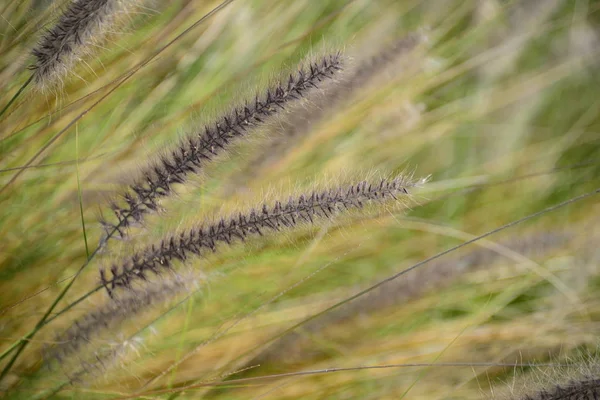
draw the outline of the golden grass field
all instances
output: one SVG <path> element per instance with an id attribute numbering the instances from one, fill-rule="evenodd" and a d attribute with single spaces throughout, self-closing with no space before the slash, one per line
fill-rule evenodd
<path id="1" fill-rule="evenodd" d="M 226 0 L 139 1 L 53 83 L 33 78 L 31 51 L 70 3 L 64 0 L 5 0 L 0 3 L 0 253 L 0 397 L 20 399 L 524 399 L 523 394 L 585 376 L 598 378 L 597 353 L 600 311 L 599 238 L 600 188 L 600 3 L 590 0 Z M 388 177 L 407 174 L 423 182 L 407 197 L 220 248 L 217 253 L 191 258 L 131 292 L 143 300 L 138 312 L 116 306 L 103 289 L 90 293 L 100 282 L 99 271 L 173 232 L 288 196 L 370 178 Z M 342 72 L 242 138 L 159 204 L 162 209 L 131 228 L 125 240 L 111 240 L 104 250 L 94 253 L 105 232 L 99 218 L 111 216 L 110 202 L 146 167 L 178 143 L 178 139 L 248 100 L 308 62 L 340 50 L 346 59 Z M 65 359 L 47 359 L 65 329 L 104 306 L 123 313 L 120 321 L 95 333 L 80 351 Z M 471 240 L 469 244 L 427 262 L 371 290 L 366 289 L 444 251 Z M 171 293 L 151 288 L 178 277 L 187 284 Z M 479 236 L 522 218 L 518 223 L 473 242 Z M 369 67 L 363 75 L 351 75 L 361 64 Z M 408 35 L 411 45 L 392 47 Z"/>

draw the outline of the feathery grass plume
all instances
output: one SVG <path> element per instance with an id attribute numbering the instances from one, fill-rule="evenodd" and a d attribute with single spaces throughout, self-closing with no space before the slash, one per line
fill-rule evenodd
<path id="1" fill-rule="evenodd" d="M 283 115 L 280 121 L 270 129 L 274 134 L 269 136 L 269 141 L 259 153 L 245 167 L 239 176 L 233 178 L 234 182 L 229 185 L 229 190 L 237 188 L 250 177 L 269 165 L 277 158 L 281 157 L 290 146 L 294 143 L 294 139 L 300 138 L 308 133 L 315 123 L 320 121 L 334 109 L 339 106 L 357 91 L 363 88 L 377 76 L 393 64 L 411 52 L 426 39 L 424 35 L 419 33 L 411 33 L 395 41 L 368 58 L 360 60 L 347 68 L 344 73 L 339 74 L 334 85 L 325 86 L 319 96 L 315 96 L 291 109 L 287 115 Z"/>
<path id="2" fill-rule="evenodd" d="M 336 188 L 290 198 L 287 202 L 276 201 L 273 206 L 263 205 L 244 214 L 240 213 L 206 226 L 202 226 L 165 238 L 157 245 L 153 245 L 134 255 L 120 265 L 113 265 L 110 269 L 110 278 L 105 270 L 100 270 L 100 279 L 111 297 L 114 290 L 121 287 L 129 287 L 134 280 L 146 280 L 150 273 L 157 274 L 166 269 L 171 269 L 174 260 L 185 261 L 190 254 L 199 255 L 207 251 L 215 252 L 220 243 L 232 244 L 237 239 L 244 241 L 248 236 L 263 235 L 263 230 L 279 231 L 284 228 L 292 228 L 302 222 L 311 223 L 317 218 L 330 218 L 343 209 L 361 208 L 365 203 L 380 202 L 391 199 L 399 200 L 397 196 L 409 197 L 408 189 L 418 184 L 406 176 L 400 176 L 394 179 L 382 179 L 378 182 L 369 182 L 365 181 L 345 187 Z"/>
<path id="3" fill-rule="evenodd" d="M 515 400 L 595 400 L 600 398 L 600 371 L 598 361 L 598 349 L 575 349 L 575 354 L 557 360 L 556 366 L 551 366 L 523 371 L 524 375 L 520 377 L 513 377 L 508 381 L 504 383 L 503 387 L 497 385 L 492 392 L 494 399 Z"/>
<path id="4" fill-rule="evenodd" d="M 300 68 L 297 73 L 291 74 L 287 80 L 270 88 L 262 95 L 256 95 L 255 99 L 218 118 L 214 125 L 207 125 L 201 130 L 191 133 L 166 155 L 143 171 L 140 178 L 122 195 L 125 205 L 113 203 L 112 208 L 118 221 L 115 225 L 103 219 L 102 223 L 108 232 L 115 231 L 122 237 L 126 235 L 124 229 L 134 222 L 140 222 L 145 214 L 159 209 L 159 198 L 171 195 L 173 183 L 185 183 L 188 174 L 199 172 L 205 163 L 209 162 L 216 156 L 226 151 L 227 146 L 235 139 L 243 136 L 266 119 L 284 109 L 287 104 L 306 95 L 311 88 L 318 88 L 321 82 L 331 78 L 342 68 L 343 58 L 339 52 L 332 55 L 327 55 L 317 62 L 310 63 L 307 68 Z"/>
<path id="5" fill-rule="evenodd" d="M 532 395 L 526 395 L 519 400 L 596 400 L 600 398 L 600 379 L 596 378 L 588 378 L 590 379 L 578 380 L 574 380 L 562 385 L 557 385 L 549 389 L 544 389 L 541 391 Z"/>
<path id="6" fill-rule="evenodd" d="M 363 60 L 357 65 L 348 79 L 350 87 L 348 89 L 352 90 L 366 83 L 389 66 L 395 61 L 411 52 L 420 44 L 426 41 L 427 37 L 422 33 L 416 32 L 407 35 L 386 46 L 377 53 L 368 58 Z"/>
<path id="7" fill-rule="evenodd" d="M 38 44 L 31 52 L 36 62 L 30 67 L 34 72 L 34 80 L 39 87 L 43 88 L 54 85 L 68 74 L 73 65 L 87 53 L 90 53 L 93 46 L 102 41 L 108 32 L 112 30 L 117 22 L 134 7 L 138 4 L 140 0 L 73 0 L 60 17 L 56 25 L 45 33 Z"/>
<path id="8" fill-rule="evenodd" d="M 313 320 L 300 328 L 283 336 L 252 359 L 246 365 L 254 365 L 297 364 L 310 361 L 324 354 L 315 345 L 314 337 L 327 328 L 360 316 L 378 312 L 389 307 L 396 306 L 408 301 L 413 300 L 433 289 L 442 289 L 449 286 L 464 274 L 488 267 L 506 255 L 488 248 L 479 248 L 463 256 L 448 260 L 439 260 L 433 263 L 427 268 L 414 271 L 403 279 L 394 280 L 363 296 Z M 505 242 L 501 246 L 522 254 L 527 254 L 531 257 L 540 256 L 565 245 L 574 235 L 569 232 L 543 232 Z"/>
<path id="9" fill-rule="evenodd" d="M 78 360 L 78 367 L 71 373 L 66 372 L 67 380 L 62 385 L 55 389 L 56 394 L 65 387 L 69 385 L 78 386 L 88 386 L 98 379 L 98 375 L 105 377 L 110 373 L 119 373 L 118 369 L 122 367 L 123 360 L 133 353 L 139 355 L 139 345 L 144 342 L 140 336 L 134 336 L 122 341 L 104 347 L 95 352 L 89 360 Z"/>
<path id="10" fill-rule="evenodd" d="M 86 344 L 90 344 L 92 338 L 99 335 L 103 331 L 113 330 L 119 324 L 147 310 L 152 306 L 167 301 L 181 293 L 190 290 L 195 281 L 194 276 L 180 276 L 176 275 L 167 279 L 149 282 L 141 288 L 117 297 L 96 309 L 79 318 L 67 329 L 56 336 L 55 341 L 57 345 L 45 352 L 45 358 L 49 364 L 54 361 L 62 365 L 71 357 L 81 352 Z"/>
<path id="11" fill-rule="evenodd" d="M 111 373 L 120 373 L 119 369 L 123 369 L 123 361 L 129 356 L 134 354 L 139 356 L 140 345 L 143 345 L 143 338 L 138 334 L 149 326 L 145 326 L 142 330 L 138 330 L 134 335 L 130 336 L 126 339 L 113 342 L 96 350 L 86 359 L 79 358 L 75 361 L 72 369 L 62 368 L 67 380 L 49 392 L 45 398 L 51 398 L 58 393 L 70 385 L 75 386 L 89 386 L 98 380 L 99 376 L 104 377 Z"/>

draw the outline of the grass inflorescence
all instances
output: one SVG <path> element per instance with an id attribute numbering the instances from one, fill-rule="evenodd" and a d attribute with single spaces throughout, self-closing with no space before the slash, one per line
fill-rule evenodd
<path id="1" fill-rule="evenodd" d="M 164 238 L 158 245 L 154 245 L 134 255 L 122 265 L 113 265 L 110 269 L 110 278 L 105 270 L 100 270 L 100 278 L 110 296 L 117 287 L 130 287 L 133 280 L 147 280 L 150 274 L 158 274 L 164 269 L 171 269 L 174 260 L 185 261 L 191 254 L 200 255 L 208 251 L 216 252 L 218 243 L 231 244 L 236 241 L 244 241 L 248 236 L 258 235 L 262 236 L 264 231 L 276 231 L 292 228 L 301 223 L 313 223 L 315 219 L 332 218 L 341 210 L 363 207 L 364 203 L 381 202 L 392 199 L 398 200 L 409 194 L 408 189 L 413 187 L 414 183 L 402 176 L 391 180 L 382 179 L 378 182 L 369 182 L 365 181 L 345 187 L 331 189 L 298 196 L 283 202 L 277 201 L 271 206 L 265 204 L 255 209 L 226 218 L 222 218 L 213 224 L 191 229 L 180 234 Z"/>
<path id="2" fill-rule="evenodd" d="M 159 282 L 142 287 L 115 298 L 101 306 L 76 319 L 70 327 L 56 336 L 54 341 L 59 344 L 45 353 L 45 357 L 49 363 L 56 362 L 60 365 L 69 357 L 81 350 L 83 346 L 91 342 L 95 336 L 99 335 L 103 331 L 114 330 L 118 324 L 128 319 L 133 318 L 138 314 L 149 309 L 158 303 L 166 301 L 180 293 L 189 290 L 194 280 L 194 276 L 174 275 Z"/>
<path id="3" fill-rule="evenodd" d="M 531 395 L 526 395 L 522 400 L 577 400 L 594 399 L 600 397 L 600 379 L 585 379 L 587 380 L 573 381 L 569 382 L 563 385 L 557 385 L 553 387 L 544 389 L 538 393 Z"/>
<path id="4" fill-rule="evenodd" d="M 71 72 L 77 62 L 103 43 L 107 34 L 116 30 L 117 23 L 126 14 L 141 3 L 141 0 L 75 0 L 70 2 L 59 18 L 57 23 L 42 35 L 38 44 L 31 52 L 36 61 L 30 67 L 33 73 L 35 83 L 41 88 L 54 86 Z"/>

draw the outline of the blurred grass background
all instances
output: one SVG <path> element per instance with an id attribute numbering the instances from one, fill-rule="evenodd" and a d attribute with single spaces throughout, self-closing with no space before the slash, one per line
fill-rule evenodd
<path id="1" fill-rule="evenodd" d="M 301 59 L 341 49 L 358 62 L 407 34 L 420 31 L 427 40 L 313 125 L 307 133 L 273 150 L 268 143 L 279 134 L 277 121 L 245 142 L 166 203 L 167 213 L 149 218 L 131 239 L 93 262 L 61 303 L 59 309 L 98 284 L 97 269 L 174 229 L 293 191 L 297 192 L 345 178 L 413 171 L 416 177 L 432 176 L 408 212 L 390 208 L 236 246 L 186 266 L 205 275 L 202 286 L 188 297 L 130 322 L 98 343 L 127 349 L 110 367 L 76 384 L 62 386 L 67 379 L 61 371 L 41 368 L 41 348 L 80 314 L 106 301 L 104 293 L 98 293 L 42 330 L 20 358 L 5 382 L 16 399 L 52 394 L 57 398 L 370 398 L 469 399 L 500 397 L 499 392 L 533 379 L 528 368 L 430 366 L 337 372 L 235 383 L 234 379 L 334 367 L 413 363 L 472 363 L 557 362 L 596 349 L 599 309 L 597 199 L 592 198 L 525 223 L 439 260 L 431 272 L 448 271 L 450 281 L 436 289 L 439 278 L 427 277 L 428 264 L 417 270 L 413 285 L 434 286 L 415 297 L 386 302 L 381 295 L 382 305 L 311 331 L 298 330 L 299 339 L 258 365 L 251 364 L 273 336 L 381 279 L 478 234 L 597 187 L 600 174 L 600 124 L 598 92 L 599 2 L 584 0 L 506 1 L 236 0 L 185 35 L 116 88 L 116 81 L 217 5 L 214 1 L 189 0 L 147 3 L 54 93 L 40 93 L 30 86 L 0 120 L 0 308 L 1 351 L 31 329 L 86 258 L 80 203 L 90 252 L 100 240 L 99 214 L 109 212 L 105 201 L 157 152 L 175 143 L 178 137 L 295 67 Z M 0 4 L 0 82 L 2 107 L 28 78 L 28 53 L 45 27 L 51 26 L 65 2 L 19 0 Z M 493 255 L 481 257 L 463 273 L 453 272 L 480 248 L 493 248 Z M 216 388 L 183 386 L 220 381 L 227 376 L 233 383 Z M 25 171 L 21 169 L 46 144 L 46 148 Z M 252 161 L 262 154 L 271 161 L 257 166 Z M 389 297 L 398 297 L 399 286 L 390 287 Z"/>

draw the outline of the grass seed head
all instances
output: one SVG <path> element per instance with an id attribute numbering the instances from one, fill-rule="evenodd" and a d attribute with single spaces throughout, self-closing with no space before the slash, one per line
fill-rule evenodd
<path id="1" fill-rule="evenodd" d="M 91 53 L 93 48 L 104 39 L 108 32 L 113 30 L 118 21 L 139 2 L 135 0 L 73 0 L 67 7 L 56 24 L 45 32 L 38 44 L 32 51 L 35 61 L 31 67 L 37 86 L 43 89 L 54 86 L 66 76 L 71 71 L 75 64 L 87 54 Z"/>
<path id="2" fill-rule="evenodd" d="M 106 288 L 110 297 L 118 288 L 130 288 L 135 280 L 146 280 L 152 274 L 158 274 L 173 267 L 174 260 L 185 262 L 190 255 L 201 255 L 206 252 L 215 252 L 220 244 L 231 244 L 238 240 L 242 241 L 251 236 L 261 236 L 268 231 L 279 231 L 293 228 L 301 223 L 313 223 L 318 219 L 328 219 L 345 210 L 361 208 L 368 203 L 379 203 L 390 200 L 400 200 L 409 196 L 408 190 L 418 184 L 403 176 L 392 179 L 384 179 L 374 182 L 363 181 L 356 184 L 291 197 L 286 201 L 277 201 L 272 205 L 263 204 L 247 212 L 220 219 L 214 223 L 189 230 L 176 235 L 168 236 L 158 244 L 153 245 L 134 255 L 121 264 L 114 264 L 109 271 L 101 270 L 100 275 L 101 282 Z"/>

